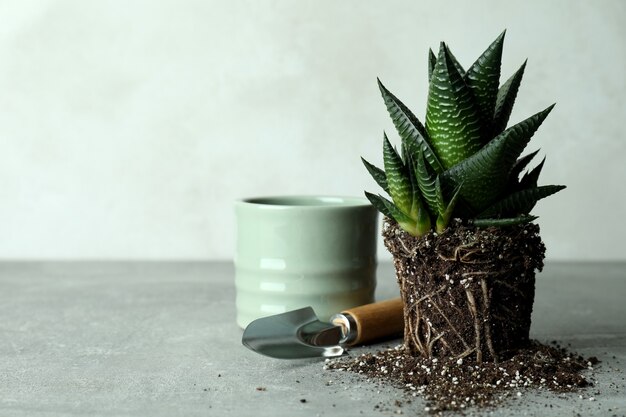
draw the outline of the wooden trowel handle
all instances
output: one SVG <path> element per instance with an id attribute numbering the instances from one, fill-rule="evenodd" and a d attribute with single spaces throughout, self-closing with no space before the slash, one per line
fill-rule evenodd
<path id="1" fill-rule="evenodd" d="M 404 328 L 403 305 L 401 298 L 397 298 L 365 305 L 345 310 L 341 313 L 351 317 L 356 325 L 354 329 L 350 329 L 351 332 L 356 330 L 356 335 L 349 339 L 345 344 L 352 345 L 362 344 L 381 339 L 401 336 Z"/>

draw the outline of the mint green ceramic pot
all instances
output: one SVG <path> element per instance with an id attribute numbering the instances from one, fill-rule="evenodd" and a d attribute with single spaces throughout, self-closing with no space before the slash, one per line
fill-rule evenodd
<path id="1" fill-rule="evenodd" d="M 235 272 L 237 323 L 243 328 L 254 319 L 312 305 L 321 320 L 328 320 L 330 316 L 344 309 L 374 301 L 376 260 L 377 212 L 366 199 L 348 197 L 287 196 L 254 198 L 237 201 L 235 205 L 237 228 L 235 260 Z"/>

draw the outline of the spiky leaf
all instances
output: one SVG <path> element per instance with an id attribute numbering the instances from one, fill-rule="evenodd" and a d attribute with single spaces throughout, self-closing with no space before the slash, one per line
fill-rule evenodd
<path id="1" fill-rule="evenodd" d="M 535 132 L 545 119 L 554 106 L 554 104 L 546 109 L 511 127 L 495 138 L 478 152 L 444 173 L 442 178 L 445 182 L 454 186 L 464 183 L 461 195 L 475 213 L 479 213 L 496 201 L 504 192 L 509 180 L 509 174 L 513 165 Z"/>
<path id="2" fill-rule="evenodd" d="M 557 185 L 548 185 L 522 190 L 511 194 L 496 203 L 480 214 L 478 218 L 498 217 L 525 214 L 530 212 L 538 200 L 551 195 L 565 188 L 565 186 Z"/>
<path id="3" fill-rule="evenodd" d="M 407 154 L 405 161 L 405 168 L 408 173 L 409 180 L 411 185 L 412 197 L 412 203 L 411 208 L 408 214 L 412 218 L 416 219 L 418 217 L 419 211 L 423 204 L 420 195 L 420 191 L 415 173 L 415 161 L 411 154 Z"/>
<path id="4" fill-rule="evenodd" d="M 432 77 L 432 73 L 436 65 L 437 58 L 430 47 L 429 49 L 429 62 L 428 73 L 429 81 Z M 448 48 L 449 54 L 453 64 L 462 78 L 465 75 L 465 71 L 461 65 L 456 58 Z"/>
<path id="5" fill-rule="evenodd" d="M 391 144 L 385 133 L 383 144 L 383 157 L 386 177 L 390 195 L 395 205 L 407 215 L 411 210 L 412 202 L 412 187 L 403 162 L 401 158 Z"/>
<path id="6" fill-rule="evenodd" d="M 385 173 L 383 170 L 373 165 L 363 158 L 361 159 L 367 170 L 377 183 L 385 192 L 389 193 L 389 190 Z"/>
<path id="7" fill-rule="evenodd" d="M 443 166 L 436 155 L 427 138 L 427 132 L 422 124 L 413 113 L 378 80 L 379 88 L 392 121 L 398 132 L 405 146 L 409 152 L 415 152 L 419 149 L 423 149 L 425 157 L 433 169 L 438 173 L 443 171 Z"/>
<path id="8" fill-rule="evenodd" d="M 542 161 L 532 170 L 523 176 L 524 177 L 520 180 L 519 189 L 525 189 L 529 188 L 536 187 L 538 182 L 538 179 L 542 170 L 546 158 L 544 157 Z"/>
<path id="9" fill-rule="evenodd" d="M 436 229 L 438 233 L 440 233 L 447 228 L 459 198 L 462 185 L 459 185 L 455 190 L 452 197 L 449 202 L 445 207 L 443 211 L 438 214 L 436 222 Z M 441 201 L 443 201 L 443 197 L 441 197 Z"/>
<path id="10" fill-rule="evenodd" d="M 464 69 L 452 52 L 448 46 L 446 45 L 449 57 L 454 67 L 459 74 L 462 78 L 464 77 L 466 73 Z"/>
<path id="11" fill-rule="evenodd" d="M 536 155 L 540 151 L 538 150 L 535 151 L 520 158 L 516 161 L 511 170 L 510 175 L 511 180 L 515 183 L 516 185 L 520 174 L 524 169 Z"/>
<path id="12" fill-rule="evenodd" d="M 436 176 L 430 172 L 426 163 L 422 152 L 420 152 L 418 156 L 417 162 L 415 165 L 415 175 L 420 193 L 433 216 L 438 215 L 438 206 L 435 182 L 436 184 Z"/>
<path id="13" fill-rule="evenodd" d="M 400 155 L 405 165 L 407 165 L 409 158 L 409 151 L 404 141 L 402 141 L 400 147 Z"/>
<path id="14" fill-rule="evenodd" d="M 470 221 L 470 224 L 480 228 L 493 227 L 501 227 L 517 225 L 531 222 L 538 218 L 538 216 L 520 216 L 515 218 L 493 219 L 494 218 L 486 219 L 477 219 Z"/>
<path id="15" fill-rule="evenodd" d="M 480 115 L 471 92 L 455 67 L 446 46 L 442 42 L 437 61 L 430 84 L 426 117 L 426 129 L 432 145 L 443 166 L 449 168 L 469 157 L 481 148 L 482 144 Z"/>
<path id="16" fill-rule="evenodd" d="M 498 90 L 500 74 L 502 52 L 505 33 L 504 31 L 498 37 L 473 64 L 466 73 L 464 78 L 467 85 L 473 93 L 480 111 L 484 127 L 488 128 L 493 118 Z M 483 143 L 486 143 L 491 137 L 487 129 L 482 133 L 484 134 Z"/>
<path id="17" fill-rule="evenodd" d="M 527 60 L 522 65 L 498 90 L 492 126 L 491 135 L 494 136 L 500 133 L 505 129 L 511 114 L 518 91 L 524 72 Z"/>
<path id="18" fill-rule="evenodd" d="M 446 206 L 446 205 L 441 184 L 440 178 L 441 177 L 437 176 L 435 182 L 436 204 L 437 202 L 437 214 L 440 215 L 445 212 Z"/>
<path id="19" fill-rule="evenodd" d="M 369 201 L 382 213 L 386 216 L 395 220 L 400 226 L 403 229 L 412 235 L 417 236 L 421 232 L 417 231 L 420 229 L 416 220 L 411 218 L 390 201 L 379 195 L 372 194 L 366 191 L 365 194 Z M 430 229 L 430 224 L 428 224 L 428 229 Z"/>
<path id="20" fill-rule="evenodd" d="M 418 212 L 416 227 L 416 231 L 415 236 L 421 236 L 427 234 L 431 229 L 431 221 L 430 216 L 426 207 L 422 205 L 419 209 Z"/>
<path id="21" fill-rule="evenodd" d="M 432 77 L 432 73 L 436 64 L 436 57 L 432 50 L 432 49 L 429 48 L 428 65 L 428 79 L 430 80 Z"/>
<path id="22" fill-rule="evenodd" d="M 365 191 L 365 196 L 372 204 L 377 210 L 387 217 L 394 218 L 392 214 L 391 210 L 389 210 L 388 206 L 393 204 L 380 195 L 376 195 Z"/>

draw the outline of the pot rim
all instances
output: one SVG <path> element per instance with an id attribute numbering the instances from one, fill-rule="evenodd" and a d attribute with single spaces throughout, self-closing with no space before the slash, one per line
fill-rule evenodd
<path id="1" fill-rule="evenodd" d="M 369 207 L 374 208 L 369 201 L 365 197 L 345 196 L 321 195 L 274 195 L 270 196 L 249 197 L 235 200 L 235 206 L 254 207 L 259 209 L 276 210 L 336 210 L 356 208 L 365 208 Z"/>

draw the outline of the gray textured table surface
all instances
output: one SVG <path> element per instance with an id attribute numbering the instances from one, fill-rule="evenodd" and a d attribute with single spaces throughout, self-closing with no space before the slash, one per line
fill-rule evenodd
<path id="1" fill-rule="evenodd" d="M 132 416 L 317 416 L 397 415 L 394 400 L 404 398 L 399 390 L 379 386 L 350 375 L 322 370 L 323 363 L 315 360 L 281 361 L 256 355 L 240 345 L 241 331 L 234 323 L 233 267 L 226 263 L 4 263 L 0 265 L 0 416 L 49 416 L 72 415 Z M 532 335 L 542 341 L 558 340 L 584 355 L 595 355 L 603 362 L 595 373 L 597 384 L 580 399 L 578 394 L 556 395 L 533 391 L 486 415 L 579 415 L 622 416 L 626 414 L 625 368 L 626 364 L 626 264 L 573 264 L 549 263 L 538 279 Z M 379 269 L 378 299 L 392 297 L 397 293 L 391 265 L 383 264 Z M 401 407 L 403 415 L 422 415 L 424 405 L 419 399 Z"/>

